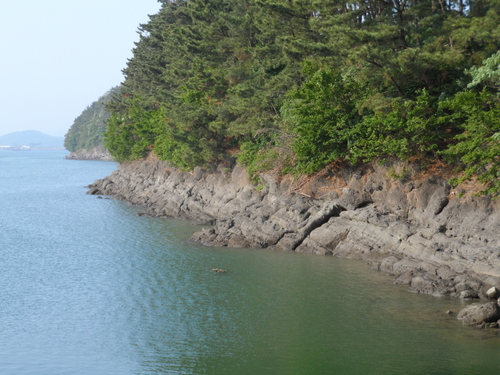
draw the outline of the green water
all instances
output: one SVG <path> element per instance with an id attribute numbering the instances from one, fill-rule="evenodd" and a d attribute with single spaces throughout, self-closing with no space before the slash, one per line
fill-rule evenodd
<path id="1" fill-rule="evenodd" d="M 197 228 L 180 221 L 137 217 L 138 209 L 119 202 L 86 195 L 83 186 L 110 173 L 115 167 L 114 163 L 64 160 L 62 152 L 6 152 L 0 152 L 0 330 L 0 374 L 343 374 L 500 374 L 500 336 L 498 330 L 479 330 L 462 326 L 455 315 L 447 316 L 445 310 L 458 311 L 468 302 L 409 293 L 403 288 L 392 284 L 388 276 L 371 270 L 363 262 L 311 255 L 252 249 L 208 248 L 189 242 L 188 238 Z M 227 270 L 224 274 L 210 272 L 215 267 Z"/>

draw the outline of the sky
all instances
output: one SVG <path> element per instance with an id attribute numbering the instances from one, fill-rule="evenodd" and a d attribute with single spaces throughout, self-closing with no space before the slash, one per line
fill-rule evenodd
<path id="1" fill-rule="evenodd" d="M 122 69 L 126 67 L 127 59 L 131 58 L 135 42 L 139 41 L 138 26 L 149 21 L 148 15 L 156 14 L 162 5 L 155 0 L 16 0 L 3 2 L 0 13 L 0 136 L 17 131 L 36 130 L 55 136 L 63 136 L 82 111 L 110 89 L 123 81 Z"/>

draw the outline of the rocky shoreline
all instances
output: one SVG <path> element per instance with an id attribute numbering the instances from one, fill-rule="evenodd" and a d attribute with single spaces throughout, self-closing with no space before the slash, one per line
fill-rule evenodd
<path id="1" fill-rule="evenodd" d="M 261 175 L 262 184 L 251 184 L 245 169 L 230 161 L 207 169 L 197 168 L 191 173 L 183 172 L 169 166 L 164 162 L 150 159 L 121 164 L 111 175 L 88 186 L 88 194 L 105 195 L 144 207 L 144 214 L 159 217 L 170 217 L 190 220 L 196 223 L 212 225 L 192 235 L 192 240 L 207 245 L 219 246 L 268 248 L 365 260 L 375 269 L 393 275 L 395 283 L 407 285 L 410 291 L 441 296 L 488 299 L 487 290 L 500 284 L 500 200 L 474 196 L 475 189 L 473 185 L 453 189 L 447 182 L 447 172 L 445 166 L 433 165 L 425 167 L 399 162 L 387 162 L 384 166 L 376 163 L 356 168 L 345 165 L 333 166 L 314 176 L 308 176 L 296 181 L 289 176 L 280 177 L 271 173 Z"/>
<path id="2" fill-rule="evenodd" d="M 89 150 L 84 150 L 76 152 L 71 152 L 70 155 L 66 156 L 66 159 L 77 160 L 91 160 L 110 161 L 114 160 L 110 153 L 106 149 L 102 148 L 96 148 Z"/>

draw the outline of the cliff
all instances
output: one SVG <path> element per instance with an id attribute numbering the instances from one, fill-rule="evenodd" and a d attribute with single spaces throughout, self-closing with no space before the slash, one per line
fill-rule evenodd
<path id="1" fill-rule="evenodd" d="M 367 260 L 374 269 L 393 275 L 395 283 L 408 285 L 410 291 L 441 296 L 452 296 L 465 298 L 486 297 L 485 292 L 490 286 L 500 285 L 500 201 L 473 195 L 477 188 L 472 184 L 453 190 L 447 181 L 449 171 L 443 166 L 430 164 L 426 167 L 398 162 L 381 165 L 374 163 L 358 168 L 342 165 L 332 166 L 315 175 L 296 180 L 289 176 L 278 176 L 271 173 L 261 175 L 262 185 L 251 184 L 244 169 L 230 162 L 207 169 L 196 168 L 193 173 L 182 172 L 163 162 L 152 159 L 122 164 L 109 176 L 90 185 L 89 194 L 106 195 L 144 207 L 146 215 L 186 219 L 212 226 L 192 235 L 192 240 L 208 245 L 236 247 L 258 247 Z"/>

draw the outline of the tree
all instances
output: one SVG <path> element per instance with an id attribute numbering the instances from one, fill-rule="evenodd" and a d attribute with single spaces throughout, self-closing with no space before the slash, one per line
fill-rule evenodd
<path id="1" fill-rule="evenodd" d="M 106 123 L 110 115 L 109 111 L 106 109 L 106 105 L 114 95 L 118 93 L 120 89 L 119 87 L 114 87 L 89 106 L 76 118 L 65 136 L 64 147 L 71 152 L 76 152 L 95 149 L 104 149 L 104 134 L 107 126 Z"/>
<path id="2" fill-rule="evenodd" d="M 356 129 L 361 117 L 358 111 L 359 104 L 366 98 L 367 92 L 366 87 L 348 76 L 342 76 L 338 73 L 317 65 L 305 64 L 304 74 L 308 78 L 303 86 L 290 94 L 290 98 L 283 110 L 284 119 L 289 125 L 291 132 L 296 136 L 293 143 L 293 148 L 298 159 L 298 169 L 305 173 L 311 173 L 325 166 L 334 160 L 348 158 L 350 146 L 358 140 Z"/>
<path id="3" fill-rule="evenodd" d="M 466 143 L 481 134 L 488 139 L 481 149 L 494 149 L 499 132 L 491 115 L 496 113 L 493 98 L 498 89 L 500 36 L 500 2 L 496 0 L 358 0 L 173 0 L 164 0 L 160 11 L 138 30 L 141 36 L 127 65 L 121 94 L 114 97 L 108 107 L 112 114 L 106 135 L 106 143 L 116 158 L 124 160 L 142 157 L 151 152 L 179 167 L 189 169 L 239 153 L 239 160 L 257 173 L 259 166 L 269 166 L 269 158 L 297 160 L 297 169 L 308 174 L 338 159 L 369 160 L 394 155 L 403 158 L 412 156 L 437 157 L 444 155 L 467 168 Z M 477 92 L 464 90 L 470 81 L 472 89 L 487 87 L 488 105 L 478 105 Z M 480 118 L 487 122 L 485 133 L 479 132 Z M 491 160 L 471 173 L 481 173 Z M 465 105 L 462 110 L 453 104 L 455 100 Z"/>
<path id="4" fill-rule="evenodd" d="M 480 68 L 475 66 L 468 70 L 467 73 L 471 75 L 473 81 L 468 84 L 467 88 L 474 88 L 478 86 L 482 86 L 487 87 L 496 91 L 500 91 L 500 50 L 485 60 Z"/>

